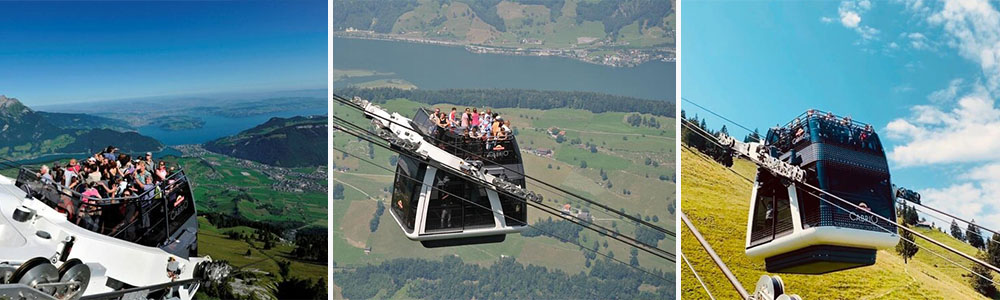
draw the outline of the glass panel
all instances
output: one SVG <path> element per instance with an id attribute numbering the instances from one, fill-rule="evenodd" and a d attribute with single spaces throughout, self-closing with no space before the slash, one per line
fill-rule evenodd
<path id="1" fill-rule="evenodd" d="M 409 157 L 401 156 L 397 164 L 397 173 L 394 183 L 391 209 L 401 220 L 408 232 L 412 232 L 414 226 L 417 204 L 422 186 L 422 180 L 424 176 L 426 168 Z"/>

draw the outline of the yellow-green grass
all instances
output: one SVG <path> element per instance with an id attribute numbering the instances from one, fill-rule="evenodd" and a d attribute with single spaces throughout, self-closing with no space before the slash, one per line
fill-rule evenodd
<path id="1" fill-rule="evenodd" d="M 291 261 L 292 276 L 311 279 L 322 278 L 327 279 L 327 267 L 325 262 L 317 263 L 309 262 L 293 259 L 290 253 L 295 248 L 292 244 L 280 243 L 270 250 L 263 250 L 263 243 L 254 241 L 253 248 L 245 241 L 227 239 L 225 232 L 232 230 L 251 232 L 252 229 L 243 227 L 225 228 L 220 229 L 211 224 L 204 217 L 199 217 L 199 228 L 198 239 L 200 255 L 206 255 L 211 257 L 215 260 L 226 260 L 232 265 L 238 267 L 245 267 L 245 269 L 257 269 L 271 273 L 273 278 L 278 276 L 279 268 L 275 259 Z M 247 249 L 251 249 L 251 256 L 245 256 Z"/>
<path id="2" fill-rule="evenodd" d="M 968 280 L 961 275 L 968 273 L 951 267 L 925 250 L 920 250 L 916 256 L 907 263 L 891 249 L 878 250 L 876 265 L 820 275 L 779 274 L 784 281 L 787 292 L 797 294 L 806 299 L 979 299 L 984 298 L 970 288 Z M 766 274 L 763 260 L 749 259 L 744 253 L 746 220 L 752 184 L 734 174 L 717 163 L 704 159 L 701 153 L 684 148 L 681 155 L 683 210 L 747 290 L 752 292 L 759 277 Z M 689 259 L 715 297 L 719 299 L 738 298 L 736 292 L 686 228 L 682 231 L 682 251 Z M 685 265 L 681 277 L 682 288 L 681 294 L 684 299 L 708 299 L 707 295 Z M 928 232 L 928 236 L 971 253 L 972 248 L 939 232 Z M 744 160 L 736 160 L 733 169 L 744 176 L 753 178 L 756 171 L 754 165 Z M 944 253 L 943 249 L 933 247 L 921 239 L 919 244 L 939 253 Z M 968 267 L 969 263 L 951 255 L 951 259 L 962 263 Z"/>

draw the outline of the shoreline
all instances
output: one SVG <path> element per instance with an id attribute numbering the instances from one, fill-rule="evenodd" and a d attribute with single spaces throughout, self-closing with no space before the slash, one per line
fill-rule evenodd
<path id="1" fill-rule="evenodd" d="M 588 59 L 591 52 L 610 50 L 584 49 L 557 49 L 535 48 L 515 48 L 495 46 L 489 46 L 437 40 L 424 38 L 411 38 L 390 34 L 383 34 L 371 32 L 358 32 L 337 31 L 332 33 L 333 38 L 340 38 L 370 40 L 415 43 L 454 47 L 463 47 L 469 52 L 477 54 L 494 54 L 514 56 L 560 57 L 597 65 L 620 68 L 635 67 L 651 61 L 676 62 L 676 49 L 660 48 L 616 50 L 611 55 L 601 56 L 595 59 Z"/>

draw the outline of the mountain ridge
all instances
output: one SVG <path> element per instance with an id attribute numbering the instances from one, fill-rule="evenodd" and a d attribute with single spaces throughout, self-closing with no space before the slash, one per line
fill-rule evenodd
<path id="1" fill-rule="evenodd" d="M 300 167 L 325 165 L 327 161 L 327 116 L 297 116 L 289 118 L 274 117 L 261 124 L 233 135 L 206 142 L 202 147 L 212 152 L 280 167 Z"/>

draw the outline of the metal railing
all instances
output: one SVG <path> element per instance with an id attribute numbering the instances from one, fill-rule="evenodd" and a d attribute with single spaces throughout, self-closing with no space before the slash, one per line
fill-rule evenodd
<path id="1" fill-rule="evenodd" d="M 57 183 L 43 181 L 37 172 L 20 166 L 15 185 L 26 192 L 27 196 L 41 201 L 52 208 L 65 213 L 69 221 L 90 231 L 147 246 L 156 247 L 164 244 L 167 240 L 195 212 L 192 192 L 187 177 L 181 169 L 177 170 L 158 183 L 152 188 L 137 195 L 125 197 L 91 197 Z"/>

